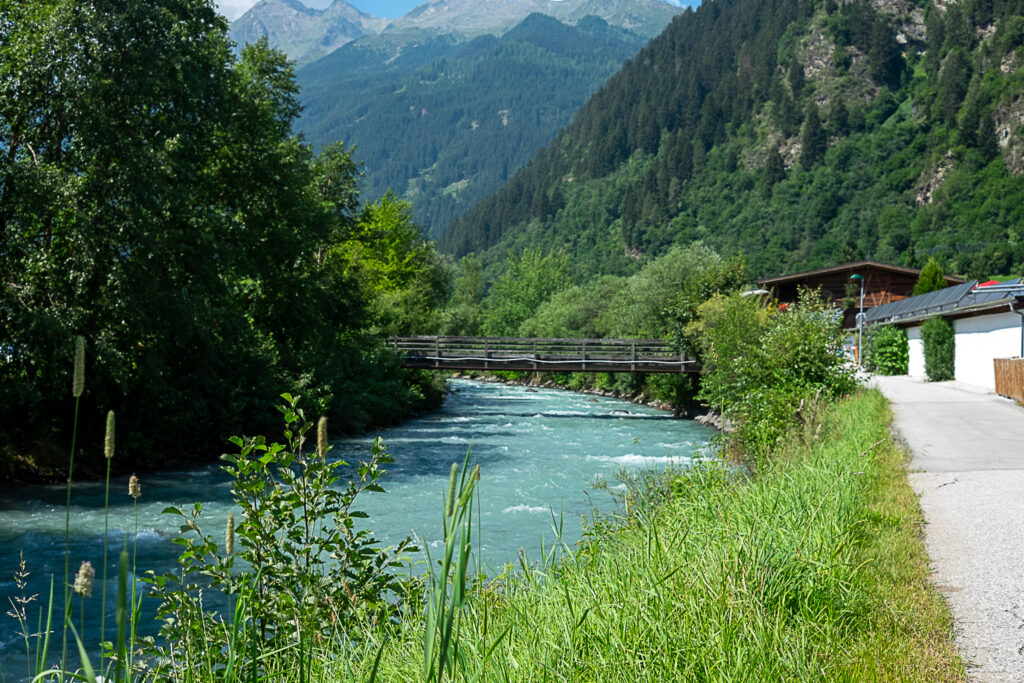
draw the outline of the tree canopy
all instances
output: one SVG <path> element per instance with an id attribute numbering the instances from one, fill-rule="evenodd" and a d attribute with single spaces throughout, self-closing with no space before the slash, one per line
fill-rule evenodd
<path id="1" fill-rule="evenodd" d="M 943 268 L 934 258 L 930 258 L 921 271 L 913 289 L 913 295 L 920 295 L 939 290 L 948 286 Z"/>
<path id="2" fill-rule="evenodd" d="M 387 368 L 367 352 L 364 327 L 374 303 L 332 254 L 352 240 L 366 216 L 356 214 L 358 170 L 346 150 L 329 149 L 318 158 L 291 130 L 300 108 L 291 63 L 263 42 L 245 48 L 238 59 L 232 57 L 224 20 L 208 0 L 31 0 L 0 2 L 0 330 L 0 421 L 15 450 L 31 449 L 38 457 L 61 440 L 74 336 L 83 335 L 88 342 L 88 389 L 83 399 L 85 444 L 99 440 L 106 409 L 118 411 L 119 439 L 138 462 L 168 454 L 212 453 L 224 436 L 258 424 L 284 389 L 306 393 L 322 412 L 338 412 L 337 388 L 360 368 L 368 382 L 397 382 L 396 395 L 408 397 L 397 368 Z M 365 414 L 365 421 L 389 416 Z"/>

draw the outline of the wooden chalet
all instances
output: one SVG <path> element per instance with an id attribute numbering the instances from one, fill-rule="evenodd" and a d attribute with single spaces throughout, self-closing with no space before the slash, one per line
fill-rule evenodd
<path id="1" fill-rule="evenodd" d="M 791 303 L 797 300 L 799 288 L 820 289 L 824 298 L 835 303 L 836 307 L 846 309 L 843 327 L 852 327 L 854 317 L 859 307 L 860 282 L 851 276 L 858 275 L 864 278 L 864 310 L 910 297 L 921 271 L 916 269 L 865 260 L 809 271 L 757 280 L 758 285 L 771 292 L 772 296 L 781 303 Z M 960 284 L 964 280 L 946 275 L 948 285 Z M 846 307 L 852 301 L 852 307 Z"/>

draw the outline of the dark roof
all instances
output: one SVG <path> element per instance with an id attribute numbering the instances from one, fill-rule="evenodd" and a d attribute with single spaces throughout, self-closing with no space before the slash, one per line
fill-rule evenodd
<path id="1" fill-rule="evenodd" d="M 1021 278 L 988 287 L 978 287 L 977 281 L 972 281 L 875 307 L 864 312 L 865 324 L 888 322 L 913 321 L 937 314 L 952 315 L 1002 306 L 1024 297 L 1024 286 Z"/>
<path id="2" fill-rule="evenodd" d="M 802 279 L 812 276 L 835 274 L 850 270 L 870 268 L 916 277 L 920 275 L 921 271 L 917 269 L 883 263 L 869 260 L 852 262 L 820 269 L 756 280 L 759 285 L 766 285 L 779 284 Z M 952 284 L 964 282 L 960 278 L 945 276 L 946 281 Z"/>

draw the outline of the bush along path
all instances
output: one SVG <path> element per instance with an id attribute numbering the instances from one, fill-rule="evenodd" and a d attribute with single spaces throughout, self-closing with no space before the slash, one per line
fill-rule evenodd
<path id="1" fill-rule="evenodd" d="M 873 381 L 891 401 L 895 426 L 913 454 L 908 480 L 918 494 L 925 518 L 925 540 L 934 568 L 933 582 L 947 597 L 955 619 L 957 644 L 969 662 L 972 681 L 1024 681 L 1024 549 L 1019 532 L 1024 526 L 1024 410 L 1007 399 L 957 389 L 949 385 L 913 381 L 905 377 L 875 377 Z"/>

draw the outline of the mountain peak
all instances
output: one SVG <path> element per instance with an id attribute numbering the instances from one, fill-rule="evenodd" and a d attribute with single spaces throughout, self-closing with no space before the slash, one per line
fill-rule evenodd
<path id="1" fill-rule="evenodd" d="M 291 58 L 300 63 L 313 61 L 364 35 L 379 33 L 387 21 L 364 13 L 344 0 L 336 0 L 325 9 L 315 9 L 307 6 L 299 0 L 261 0 L 231 24 L 230 36 L 240 47 L 266 36 L 272 46 L 282 50 Z"/>
<path id="2" fill-rule="evenodd" d="M 612 25 L 649 37 L 657 35 L 682 8 L 665 0 L 428 0 L 416 6 L 402 17 L 392 20 L 377 18 L 362 12 L 344 0 L 336 0 L 324 10 L 310 8 L 298 0 L 261 0 L 231 25 L 231 37 L 239 46 L 267 36 L 271 45 L 280 49 L 301 64 L 313 61 L 362 36 L 386 33 L 395 36 L 452 35 L 464 40 L 486 34 L 499 36 L 518 24 L 531 14 L 538 13 L 572 24 L 589 15 L 597 16 Z"/>

